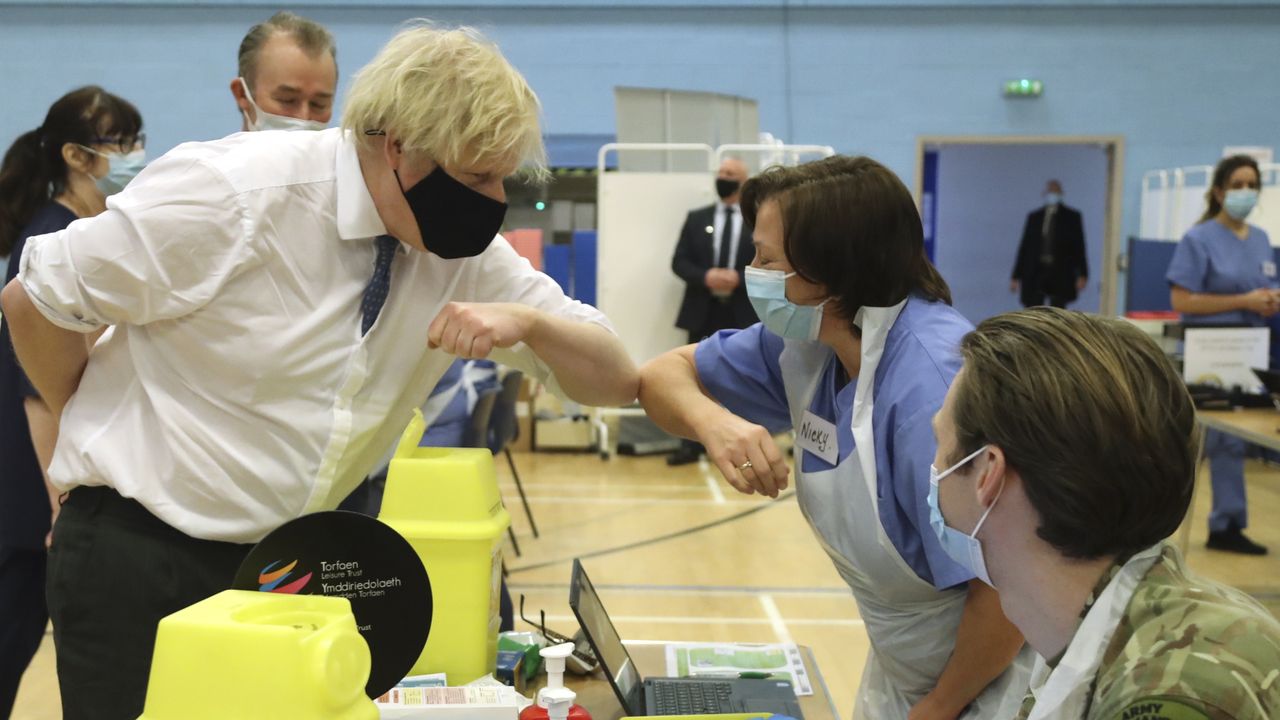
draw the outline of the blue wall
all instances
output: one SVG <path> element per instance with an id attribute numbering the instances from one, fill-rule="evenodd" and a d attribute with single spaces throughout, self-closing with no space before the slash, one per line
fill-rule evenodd
<path id="1" fill-rule="evenodd" d="M 1064 187 L 1064 203 L 1082 212 L 1090 282 L 1072 309 L 1095 312 L 1099 311 L 1099 281 L 1102 277 L 1101 254 L 1104 233 L 1107 173 L 1107 154 L 1097 145 L 947 145 L 938 151 L 937 216 L 935 250 L 936 263 L 952 289 L 955 307 L 975 323 L 993 315 L 1020 308 L 1019 296 L 1008 291 L 1010 274 L 1027 214 L 1043 205 L 1042 192 L 1048 179 L 1057 178 Z"/>
<path id="2" fill-rule="evenodd" d="M 337 37 L 344 84 L 403 20 L 418 14 L 479 25 L 496 38 L 543 99 L 549 133 L 613 133 L 613 86 L 619 85 L 715 90 L 759 99 L 762 127 L 793 142 L 832 144 L 842 151 L 872 154 L 914 183 L 916 138 L 925 134 L 1118 134 L 1126 137 L 1124 233 L 1136 233 L 1139 181 L 1145 169 L 1214 161 L 1224 144 L 1280 145 L 1280 84 L 1272 81 L 1280 24 L 1280 5 L 1227 7 L 1135 0 L 1121 7 L 1107 0 L 1000 7 L 997 2 L 907 0 L 896 4 L 846 0 L 847 7 L 810 7 L 753 0 L 731 7 L 530 8 L 515 0 L 499 8 L 491 1 L 473 9 L 317 3 L 291 6 L 328 25 Z M 50 101 L 73 86 L 95 81 L 137 102 L 146 117 L 154 151 L 166 149 L 183 140 L 217 137 L 239 126 L 228 92 L 237 42 L 250 24 L 269 15 L 273 8 L 224 2 L 158 5 L 23 6 L 0 1 L 0 144 L 37 124 Z M 1004 100 L 998 91 L 1003 80 L 1026 76 L 1043 79 L 1046 93 L 1038 100 Z"/>

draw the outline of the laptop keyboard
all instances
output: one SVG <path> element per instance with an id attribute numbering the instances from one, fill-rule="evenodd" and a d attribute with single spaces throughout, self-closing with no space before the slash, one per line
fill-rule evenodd
<path id="1" fill-rule="evenodd" d="M 659 682 L 652 683 L 656 708 L 651 708 L 649 714 L 672 715 L 707 714 L 724 713 L 732 711 L 730 700 L 732 684 L 728 682 L 705 681 L 687 682 Z"/>

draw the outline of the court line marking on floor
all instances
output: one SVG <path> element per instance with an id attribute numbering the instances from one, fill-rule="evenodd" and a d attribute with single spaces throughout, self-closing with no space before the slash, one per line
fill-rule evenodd
<path id="1" fill-rule="evenodd" d="M 614 510 L 589 513 L 580 513 L 571 521 L 550 527 L 544 526 L 540 528 L 540 537 L 542 538 L 574 532 L 580 532 L 583 528 L 595 525 L 612 523 L 623 517 L 632 517 L 636 507 L 642 507 L 645 501 L 637 499 L 637 505 Z M 531 531 L 525 530 L 516 530 L 517 537 L 522 540 L 526 538 L 533 540 Z M 510 503 L 507 507 L 514 507 Z"/>
<path id="2" fill-rule="evenodd" d="M 795 491 L 791 490 L 781 494 L 772 502 L 748 502 L 749 507 L 726 516 L 675 531 L 616 546 L 520 566 L 509 567 L 507 571 L 508 576 L 571 562 L 575 559 L 589 559 L 651 546 L 675 539 L 685 537 L 740 520 L 794 499 Z M 708 501 L 703 501 L 704 506 Z"/>
<path id="3" fill-rule="evenodd" d="M 794 642 L 786 623 L 771 594 L 764 593 L 757 596 L 761 606 L 767 617 L 777 638 L 780 643 L 789 644 Z"/>
<path id="4" fill-rule="evenodd" d="M 719 485 L 719 478 L 712 473 L 710 464 L 704 458 L 700 458 L 698 462 L 698 467 L 701 474 L 712 497 L 717 504 L 726 504 L 726 498 Z"/>
<path id="5" fill-rule="evenodd" d="M 712 616 L 703 617 L 681 616 L 638 616 L 609 614 L 609 619 L 615 623 L 699 625 L 713 625 L 717 624 L 736 625 L 772 625 L 776 634 L 778 631 L 777 622 L 772 618 L 730 617 Z M 779 634 L 779 642 L 788 643 L 793 642 L 786 628 L 786 623 L 805 626 L 831 626 L 864 627 L 864 620 L 848 618 L 804 618 L 786 620 L 782 626 L 783 633 Z M 577 618 L 572 615 L 557 615 L 549 614 L 545 617 L 548 623 L 577 623 Z"/>
<path id="6" fill-rule="evenodd" d="M 799 587 L 729 586 L 618 584 L 592 583 L 597 589 L 615 592 L 650 593 L 658 593 L 680 595 L 700 595 L 713 594 L 736 595 L 758 595 L 764 593 L 776 595 L 844 597 L 851 597 L 851 590 L 846 587 Z M 566 583 L 533 583 L 509 582 L 509 588 L 515 591 L 523 590 L 558 591 L 568 592 L 570 586 Z"/>

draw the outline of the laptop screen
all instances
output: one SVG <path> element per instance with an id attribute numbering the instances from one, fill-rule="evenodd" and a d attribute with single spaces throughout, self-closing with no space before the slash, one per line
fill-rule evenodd
<path id="1" fill-rule="evenodd" d="M 1254 368 L 1252 370 L 1256 377 L 1262 382 L 1265 387 L 1265 391 L 1273 395 L 1280 395 L 1280 373 L 1264 369 Z"/>
<path id="2" fill-rule="evenodd" d="M 628 715 L 643 715 L 641 677 L 579 561 L 574 559 L 570 596 L 570 605 L 595 651 L 605 673 L 610 679 Z"/>

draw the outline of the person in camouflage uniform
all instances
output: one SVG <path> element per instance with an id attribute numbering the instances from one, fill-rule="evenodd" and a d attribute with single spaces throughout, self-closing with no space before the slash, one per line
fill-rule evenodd
<path id="1" fill-rule="evenodd" d="M 1040 656 L 1018 720 L 1259 720 L 1280 717 L 1280 622 L 1244 593 L 1190 574 L 1179 551 L 1164 540 L 1177 529 L 1189 507 L 1199 450 L 1194 407 L 1177 373 L 1157 345 L 1127 322 L 1049 308 L 1034 308 L 985 320 L 960 344 L 964 362 L 934 423 L 938 444 L 934 498 L 936 530 L 988 572 L 1005 612 Z"/>

